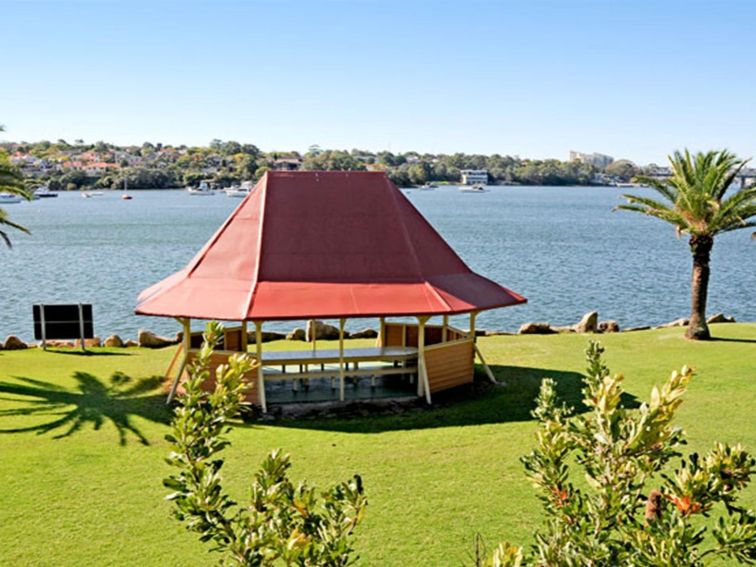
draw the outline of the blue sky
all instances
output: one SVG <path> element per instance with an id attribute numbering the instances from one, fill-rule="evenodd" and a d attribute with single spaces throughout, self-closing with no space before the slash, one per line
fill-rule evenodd
<path id="1" fill-rule="evenodd" d="M 645 163 L 662 161 L 671 150 L 727 147 L 744 156 L 756 155 L 756 52 L 751 29 L 756 17 L 756 2 L 742 1 L 458 1 L 247 1 L 15 1 L 0 0 L 0 122 L 6 125 L 5 139 L 34 141 L 39 139 L 206 144 L 215 137 L 253 143 L 264 149 L 305 149 L 313 143 L 325 148 L 444 152 L 455 151 L 566 158 L 568 150 L 599 151 Z"/>

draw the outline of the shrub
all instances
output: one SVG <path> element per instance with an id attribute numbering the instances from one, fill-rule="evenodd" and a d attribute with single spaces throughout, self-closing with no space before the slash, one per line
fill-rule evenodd
<path id="1" fill-rule="evenodd" d="M 592 342 L 586 353 L 589 364 L 583 401 L 587 412 L 573 417 L 574 410 L 557 402 L 553 380 L 544 379 L 533 415 L 539 420 L 536 449 L 522 459 L 527 475 L 538 489 L 546 516 L 545 524 L 536 532 L 535 545 L 528 551 L 507 543 L 499 546 L 489 563 L 497 567 L 516 567 L 528 565 L 580 565 L 603 566 L 626 565 L 703 565 L 705 561 L 723 557 L 743 564 L 756 561 L 756 514 L 738 505 L 738 494 L 750 481 L 756 462 L 739 444 L 733 447 L 719 443 L 706 455 L 693 454 L 680 460 L 677 468 L 669 472 L 669 462 L 680 456 L 679 449 L 685 442 L 684 432 L 671 424 L 693 373 L 687 367 L 673 373 L 661 389 L 653 388 L 649 402 L 630 412 L 621 405 L 623 375 L 611 375 L 602 358 L 603 348 Z M 584 482 L 577 482 L 576 467 L 582 468 Z"/>
<path id="2" fill-rule="evenodd" d="M 232 355 L 227 364 L 216 368 L 214 391 L 204 391 L 202 386 L 210 377 L 209 358 L 222 333 L 222 325 L 209 323 L 205 332 L 203 345 L 197 360 L 191 367 L 171 425 L 172 432 L 165 437 L 173 446 L 166 462 L 180 470 L 164 480 L 164 485 L 174 491 L 167 498 L 175 504 L 174 515 L 203 541 L 213 544 L 211 550 L 222 553 L 221 564 L 237 566 L 295 565 L 300 566 L 346 566 L 354 559 L 350 538 L 363 516 L 367 502 L 359 475 L 320 494 L 305 482 L 294 485 L 288 477 L 290 458 L 275 450 L 265 459 L 252 481 L 250 502 L 240 506 L 223 490 L 220 472 L 224 461 L 217 456 L 230 442 L 223 436 L 230 431 L 230 421 L 238 412 L 246 387 L 241 377 L 253 368 L 253 361 L 246 355 Z"/>

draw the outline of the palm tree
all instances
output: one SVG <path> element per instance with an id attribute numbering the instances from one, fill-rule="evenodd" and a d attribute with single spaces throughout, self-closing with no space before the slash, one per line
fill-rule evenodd
<path id="1" fill-rule="evenodd" d="M 661 195 L 663 201 L 632 195 L 623 195 L 629 203 L 616 208 L 637 212 L 663 220 L 675 226 L 678 235 L 688 234 L 693 260 L 691 284 L 691 314 L 686 336 L 691 339 L 706 340 L 710 335 L 706 320 L 706 305 L 710 271 L 709 262 L 715 236 L 719 233 L 756 226 L 752 219 L 756 214 L 756 186 L 742 187 L 737 191 L 725 197 L 728 190 L 749 160 L 741 160 L 727 150 L 693 154 L 686 150 L 669 157 L 673 175 L 664 180 L 643 176 L 635 177 L 637 181 L 650 187 Z"/>
<path id="2" fill-rule="evenodd" d="M 9 193 L 18 195 L 28 200 L 31 199 L 31 195 L 27 190 L 22 175 L 19 170 L 12 165 L 4 152 L 0 151 L 0 193 Z M 8 216 L 5 210 L 0 209 L 0 227 L 10 227 L 27 233 L 30 233 L 26 228 L 11 221 Z M 0 230 L 0 238 L 5 241 L 7 246 L 11 247 L 10 239 L 4 230 Z M 0 124 L 0 132 L 4 131 L 4 127 Z"/>

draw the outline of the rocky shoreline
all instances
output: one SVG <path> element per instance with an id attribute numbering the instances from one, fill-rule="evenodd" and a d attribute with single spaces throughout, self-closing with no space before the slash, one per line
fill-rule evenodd
<path id="1" fill-rule="evenodd" d="M 583 334 L 629 332 L 687 326 L 690 321 L 686 318 L 681 318 L 660 325 L 629 327 L 622 329 L 616 320 L 599 320 L 598 311 L 592 311 L 585 314 L 577 324 L 566 326 L 553 326 L 547 322 L 530 322 L 522 324 L 516 332 L 477 330 L 477 336 L 494 336 L 538 334 L 543 335 L 566 333 L 578 333 Z M 182 341 L 181 331 L 173 337 L 164 337 L 145 329 L 140 329 L 136 340 L 129 339 L 125 340 L 114 333 L 103 340 L 99 337 L 85 340 L 85 348 L 107 347 L 112 348 L 131 348 L 136 347 L 156 349 L 176 345 Z M 317 340 L 337 340 L 339 336 L 339 328 L 317 320 L 310 322 L 306 328 L 297 327 L 288 333 L 282 333 L 269 331 L 263 332 L 262 341 L 267 342 L 286 339 L 295 341 L 312 342 L 313 338 Z M 40 347 L 41 343 L 28 343 L 13 335 L 9 335 L 0 345 L 0 350 L 21 350 Z M 375 338 L 379 335 L 375 329 L 367 328 L 351 333 L 345 331 L 344 335 L 346 339 Z M 46 345 L 51 348 L 77 348 L 81 346 L 79 340 L 72 341 L 49 340 Z M 737 322 L 734 317 L 718 313 L 707 318 L 707 323 L 732 323 Z M 249 337 L 250 343 L 254 342 L 254 334 L 250 333 Z"/>

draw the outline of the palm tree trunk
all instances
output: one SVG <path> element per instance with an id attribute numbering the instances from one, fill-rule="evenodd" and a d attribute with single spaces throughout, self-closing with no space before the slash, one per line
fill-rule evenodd
<path id="1" fill-rule="evenodd" d="M 709 264 L 711 250 L 713 246 L 713 237 L 707 236 L 692 235 L 689 242 L 690 247 L 693 257 L 693 263 L 691 283 L 691 313 L 686 338 L 697 340 L 710 340 L 710 334 L 706 320 L 706 307 L 710 269 Z"/>

